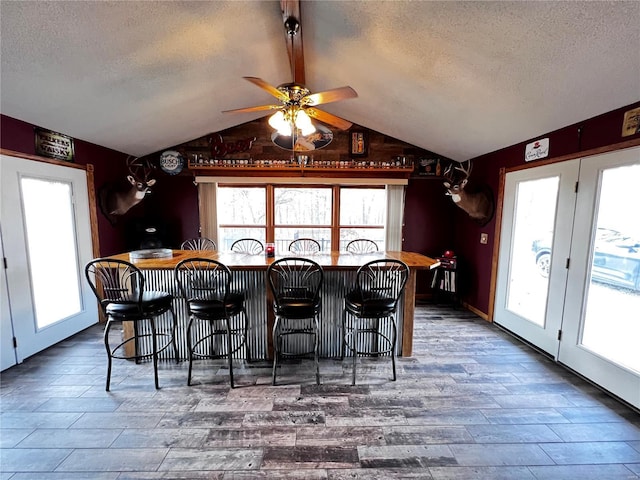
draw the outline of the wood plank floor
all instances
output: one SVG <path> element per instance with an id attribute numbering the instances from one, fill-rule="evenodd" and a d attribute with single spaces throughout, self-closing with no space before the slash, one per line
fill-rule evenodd
<path id="1" fill-rule="evenodd" d="M 224 361 L 201 361 L 194 366 L 194 385 L 186 387 L 187 363 L 160 362 L 160 390 L 154 390 L 151 365 L 115 360 L 111 393 L 104 392 L 106 361 L 100 326 L 95 326 L 1 374 L 1 446 L 0 480 L 16 480 L 281 479 L 570 479 L 640 479 L 640 415 L 471 313 L 442 306 L 417 306 L 414 357 L 398 359 L 398 381 L 390 382 L 391 368 L 389 358 L 359 361 L 357 386 L 350 386 L 350 360 L 321 360 L 322 385 L 316 387 L 311 360 L 285 364 L 276 387 L 270 385 L 270 364 L 236 362 L 237 388 L 230 390 Z"/>

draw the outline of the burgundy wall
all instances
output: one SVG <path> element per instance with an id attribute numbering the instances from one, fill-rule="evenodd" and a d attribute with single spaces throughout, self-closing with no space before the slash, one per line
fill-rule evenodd
<path id="1" fill-rule="evenodd" d="M 101 255 L 110 255 L 136 248 L 138 243 L 136 227 L 140 224 L 153 223 L 155 219 L 162 218 L 170 227 L 167 238 L 170 246 L 179 246 L 182 238 L 197 235 L 198 216 L 197 195 L 190 176 L 181 177 L 177 176 L 172 177 L 157 170 L 155 177 L 157 181 L 151 194 L 142 202 L 131 209 L 116 225 L 112 226 L 102 214 L 98 211 L 98 230 Z M 93 164 L 96 193 L 106 183 L 123 181 L 127 174 L 125 162 L 128 155 L 74 138 L 75 163 L 82 165 Z M 33 125 L 4 115 L 0 115 L 0 148 L 35 155 L 35 147 Z"/>
<path id="2" fill-rule="evenodd" d="M 475 182 L 488 184 L 497 194 L 500 168 L 507 168 L 525 164 L 524 158 L 525 146 L 532 141 L 548 137 L 550 142 L 549 158 L 579 153 L 586 150 L 612 145 L 625 141 L 640 138 L 640 134 L 625 137 L 621 137 L 624 112 L 630 109 L 640 107 L 640 101 L 633 104 L 522 142 L 473 159 L 474 167 L 471 177 Z M 495 218 L 484 227 L 480 227 L 472 222 L 462 211 L 457 211 L 455 223 L 455 250 L 464 262 L 464 282 L 467 286 L 464 300 L 471 306 L 484 313 L 488 313 L 490 300 L 489 296 L 495 225 Z M 489 242 L 486 246 L 479 243 L 480 233 L 489 233 Z"/>
<path id="3" fill-rule="evenodd" d="M 177 248 L 184 239 L 199 235 L 199 224 L 197 188 L 190 173 L 185 170 L 179 175 L 170 176 L 157 169 L 154 176 L 157 182 L 142 203 L 135 206 L 114 225 L 110 224 L 102 213 L 98 211 L 98 226 L 101 255 L 110 255 L 139 248 L 141 240 L 145 240 L 144 228 L 148 226 L 157 227 L 163 246 Z M 404 236 L 406 249 L 430 255 L 436 254 L 450 245 L 451 218 L 443 213 L 448 208 L 441 183 L 426 179 L 411 179 L 408 189 Z M 113 182 L 122 182 L 127 173 L 125 162 L 127 155 L 74 138 L 76 164 L 94 164 L 95 185 L 97 194 L 103 185 Z M 33 125 L 0 114 L 0 147 L 28 154 L 35 154 Z M 402 143 L 385 137 L 385 144 L 392 144 L 399 154 L 404 152 Z M 154 159 L 159 157 L 159 153 L 148 156 Z M 244 127 L 235 127 L 236 132 Z M 255 129 L 255 124 L 248 127 Z M 427 285 L 426 279 L 422 284 Z"/>
<path id="4" fill-rule="evenodd" d="M 403 236 L 403 250 L 420 253 L 431 257 L 440 256 L 445 250 L 454 248 L 454 221 L 456 208 L 450 198 L 445 195 L 446 190 L 441 179 L 428 178 L 411 178 L 406 191 Z M 424 294 L 429 292 L 430 278 L 430 272 L 420 271 L 417 278 L 417 294 Z"/>
<path id="5" fill-rule="evenodd" d="M 444 250 L 452 249 L 457 253 L 460 267 L 460 288 L 465 301 L 480 312 L 488 312 L 495 223 L 495 218 L 482 228 L 473 222 L 446 197 L 441 181 L 431 178 L 410 178 L 406 195 L 403 249 L 433 256 L 440 255 Z M 140 239 L 138 232 L 143 225 L 154 224 L 163 227 L 163 242 L 168 247 L 178 247 L 182 239 L 198 235 L 199 224 L 197 191 L 190 174 L 186 171 L 179 175 L 169 176 L 158 170 L 155 176 L 157 180 L 152 193 L 140 204 L 132 208 L 118 225 L 112 227 L 100 212 L 98 216 L 101 255 L 109 255 L 138 248 Z M 468 188 L 486 183 L 497 194 L 500 168 L 524 164 L 524 149 L 526 144 L 534 140 L 546 137 L 550 139 L 549 159 L 637 138 L 640 134 L 621 138 L 624 111 L 640 106 L 639 102 L 631 105 L 525 141 L 473 159 L 474 167 Z M 123 179 L 126 174 L 125 154 L 75 139 L 76 162 L 80 164 L 92 163 L 95 168 L 96 189 L 107 182 Z M 35 154 L 33 126 L 19 120 L 0 115 L 0 147 L 29 154 Z M 428 292 L 428 272 L 422 272 L 418 279 L 418 293 Z M 480 233 L 489 233 L 489 242 L 486 246 L 479 243 Z"/>

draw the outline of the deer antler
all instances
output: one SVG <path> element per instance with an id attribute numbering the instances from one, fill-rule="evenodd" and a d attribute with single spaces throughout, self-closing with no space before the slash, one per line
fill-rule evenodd
<path id="1" fill-rule="evenodd" d="M 453 165 L 451 164 L 449 164 L 445 169 L 442 176 L 451 181 Z"/>
<path id="2" fill-rule="evenodd" d="M 467 162 L 461 163 L 453 168 L 451 163 L 445 170 L 444 174 L 445 180 L 444 185 L 447 189 L 447 195 L 451 196 L 453 202 L 479 224 L 484 225 L 492 218 L 494 208 L 493 195 L 489 187 L 485 186 L 484 190 L 472 193 L 465 191 L 465 187 L 472 169 L 472 163 L 469 159 Z M 462 172 L 462 178 L 456 179 L 455 171 Z"/>
<path id="3" fill-rule="evenodd" d="M 464 175 L 464 179 L 468 179 L 472 170 L 473 166 L 472 162 L 469 160 L 466 162 L 464 162 L 468 165 L 466 169 L 462 163 L 458 166 L 455 167 L 456 170 L 461 171 Z"/>
<path id="4" fill-rule="evenodd" d="M 139 181 L 147 181 L 150 173 L 154 168 L 148 158 L 141 163 L 139 157 L 135 157 L 129 156 L 126 161 L 126 165 L 129 172 L 131 176 L 135 179 Z M 142 173 L 142 176 L 139 174 Z"/>

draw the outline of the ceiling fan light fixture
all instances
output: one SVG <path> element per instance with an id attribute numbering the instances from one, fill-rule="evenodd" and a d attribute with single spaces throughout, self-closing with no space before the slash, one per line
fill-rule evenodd
<path id="1" fill-rule="evenodd" d="M 301 132 L 303 136 L 309 135 L 315 132 L 316 129 L 311 120 L 308 114 L 303 110 L 298 110 L 296 114 L 295 121 L 295 125 Z"/>
<path id="2" fill-rule="evenodd" d="M 287 136 L 291 136 L 294 129 L 303 136 L 309 135 L 315 132 L 316 128 L 313 124 L 308 114 L 299 108 L 292 106 L 283 111 L 284 110 L 279 110 L 269 118 L 268 123 L 273 128 L 281 135 Z"/>
<path id="3" fill-rule="evenodd" d="M 268 121 L 269 125 L 277 131 L 281 135 L 287 136 L 291 136 L 292 132 L 291 123 L 285 118 L 285 114 L 281 111 L 278 111 L 270 117 Z"/>

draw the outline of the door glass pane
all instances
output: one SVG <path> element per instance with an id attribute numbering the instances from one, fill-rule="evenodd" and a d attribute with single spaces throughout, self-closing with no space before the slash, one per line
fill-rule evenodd
<path id="1" fill-rule="evenodd" d="M 506 308 L 519 316 L 540 326 L 544 326 L 548 289 L 550 260 L 558 192 L 559 176 L 520 182 L 517 187 L 512 243 L 506 302 Z"/>
<path id="2" fill-rule="evenodd" d="M 79 269 L 78 265 L 71 184 L 67 183 L 42 179 L 23 177 L 21 181 L 21 192 L 24 209 L 24 220 L 26 231 L 28 264 L 36 318 L 37 330 L 45 327 L 77 313 L 81 312 L 81 294 L 78 273 Z"/>
<path id="3" fill-rule="evenodd" d="M 600 195 L 596 216 L 596 228 L 590 261 L 591 267 L 590 281 L 587 286 L 586 309 L 582 333 L 582 345 L 590 350 L 615 363 L 640 373 L 640 355 L 638 351 L 638 340 L 640 336 L 640 323 L 637 316 L 640 311 L 640 216 L 628 208 L 637 204 L 637 192 L 632 188 L 625 187 L 640 184 L 640 164 L 609 169 L 602 171 Z"/>

